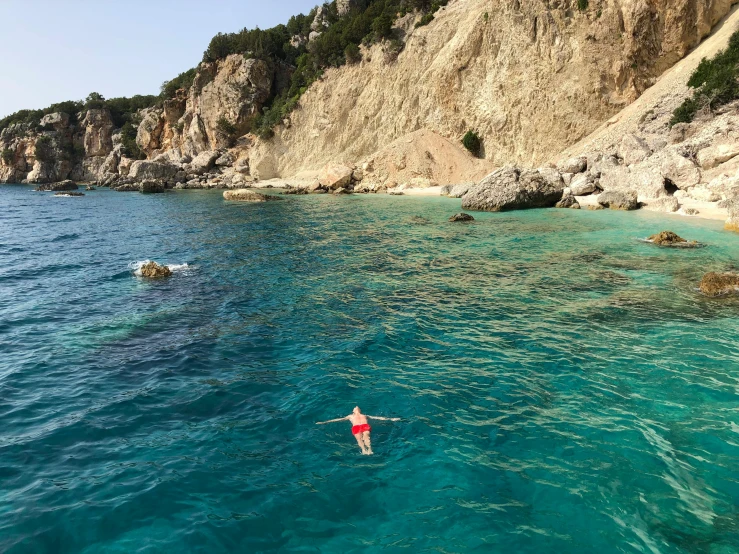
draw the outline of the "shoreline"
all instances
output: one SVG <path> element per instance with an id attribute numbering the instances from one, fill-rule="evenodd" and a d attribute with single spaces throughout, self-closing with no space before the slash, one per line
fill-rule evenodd
<path id="1" fill-rule="evenodd" d="M 645 206 L 634 211 L 646 211 L 667 216 L 725 222 L 728 217 L 728 210 L 718 207 L 719 202 L 711 202 L 695 200 L 691 198 L 685 197 L 680 199 L 681 209 L 675 212 L 667 212 L 660 210 L 652 210 Z M 291 188 L 306 188 L 311 181 L 303 179 L 270 179 L 249 184 L 245 189 L 268 190 L 287 190 Z M 374 193 L 353 193 L 360 196 L 368 194 L 390 196 L 434 197 L 447 198 L 451 200 L 461 200 L 457 198 L 452 198 L 441 195 L 442 185 L 430 187 L 416 188 L 408 188 L 398 191 L 401 194 L 391 194 L 392 190 Z M 575 196 L 582 209 L 588 210 L 590 206 L 595 206 L 597 195 Z M 203 188 L 201 189 L 170 189 L 169 192 L 178 192 L 182 190 L 228 190 L 217 188 Z M 38 186 L 35 184 L 9 183 L 1 183 L 8 186 Z M 682 209 L 692 209 L 699 210 L 697 214 L 685 214 Z M 79 183 L 81 187 L 87 183 Z M 103 190 L 108 187 L 98 187 Z M 468 210 L 474 212 L 477 210 Z"/>

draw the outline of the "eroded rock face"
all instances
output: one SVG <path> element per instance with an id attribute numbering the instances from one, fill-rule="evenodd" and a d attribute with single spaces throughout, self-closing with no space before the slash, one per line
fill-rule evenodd
<path id="1" fill-rule="evenodd" d="M 149 194 L 164 193 L 165 189 L 164 185 L 160 181 L 152 180 L 147 180 L 139 183 L 140 192 L 145 194 Z"/>
<path id="2" fill-rule="evenodd" d="M 105 109 L 93 109 L 88 110 L 80 124 L 81 130 L 83 133 L 83 144 L 85 151 L 85 156 L 90 157 L 105 157 L 113 151 L 113 146 L 112 137 L 114 126 L 109 110 Z"/>
<path id="3" fill-rule="evenodd" d="M 728 273 L 718 273 L 712 272 L 705 274 L 699 285 L 700 291 L 707 296 L 716 297 L 739 292 L 739 275 Z"/>
<path id="4" fill-rule="evenodd" d="M 548 171 L 543 173 L 539 170 L 523 170 L 513 167 L 506 167 L 492 173 L 479 184 L 462 197 L 462 208 L 483 211 L 501 211 L 521 209 L 551 207 L 562 199 L 564 184 L 561 178 L 557 179 Z"/>

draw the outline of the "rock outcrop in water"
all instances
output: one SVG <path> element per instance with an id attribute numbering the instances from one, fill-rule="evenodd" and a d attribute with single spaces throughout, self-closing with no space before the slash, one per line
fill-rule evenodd
<path id="1" fill-rule="evenodd" d="M 63 191 L 75 191 L 79 188 L 77 184 L 70 180 L 61 181 L 61 182 L 46 184 L 41 184 L 34 190 L 39 191 L 50 191 L 54 192 Z"/>
<path id="2" fill-rule="evenodd" d="M 229 201 L 252 202 L 264 202 L 281 200 L 280 196 L 267 195 L 244 189 L 234 190 L 224 191 L 223 195 L 224 199 Z"/>
<path id="3" fill-rule="evenodd" d="M 141 276 L 147 278 L 162 278 L 171 276 L 172 272 L 167 266 L 161 265 L 153 261 L 150 261 L 142 266 L 139 271 Z"/>
<path id="4" fill-rule="evenodd" d="M 670 231 L 664 231 L 657 234 L 650 236 L 647 241 L 659 246 L 686 248 L 696 247 L 700 244 L 695 241 L 689 241 L 679 236 L 675 233 Z"/>
<path id="5" fill-rule="evenodd" d="M 699 285 L 700 290 L 704 295 L 715 297 L 739 292 L 739 275 L 728 273 L 716 273 L 712 272 L 706 274 L 702 279 Z"/>
<path id="6" fill-rule="evenodd" d="M 469 214 L 463 213 L 459 213 L 450 217 L 449 220 L 451 222 L 464 222 L 475 221 L 474 217 Z"/>

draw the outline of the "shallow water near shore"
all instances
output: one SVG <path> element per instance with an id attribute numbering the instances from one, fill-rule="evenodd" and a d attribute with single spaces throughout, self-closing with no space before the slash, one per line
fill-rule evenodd
<path id="1" fill-rule="evenodd" d="M 0 186 L 0 549 L 4 553 L 193 552 L 562 552 L 730 553 L 739 551 L 739 299 L 705 299 L 694 290 L 704 271 L 739 269 L 739 236 L 723 231 L 720 223 L 636 213 L 544 210 L 498 214 L 476 213 L 473 224 L 447 223 L 461 201 L 443 198 L 298 196 L 263 204 L 224 203 L 220 191 L 189 191 L 148 196 L 97 190 L 81 198 L 55 198 L 23 186 Z M 369 414 L 402 418 L 401 423 L 373 422 L 374 456 L 361 456 L 346 422 L 317 427 L 314 422 L 348 414 L 357 403 Z M 659 248 L 639 240 L 666 228 L 708 246 L 693 250 Z M 128 264 L 148 259 L 179 266 L 171 278 L 157 282 L 137 278 Z"/>

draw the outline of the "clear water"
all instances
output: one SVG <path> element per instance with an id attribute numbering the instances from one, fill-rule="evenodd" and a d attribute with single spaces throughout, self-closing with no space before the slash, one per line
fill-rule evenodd
<path id="1" fill-rule="evenodd" d="M 312 196 L 259 205 L 225 204 L 218 192 L 195 191 L 152 196 L 95 191 L 80 199 L 53 198 L 21 186 L 0 186 L 0 551 L 7 553 L 190 552 L 387 552 L 739 553 L 739 301 L 703 299 L 693 288 L 705 270 L 739 268 L 739 236 L 722 231 L 721 224 L 649 214 L 552 210 L 477 215 L 474 224 L 450 224 L 445 218 L 459 210 L 459 200 L 371 196 L 346 197 Z M 357 403 L 369 414 L 402 417 L 403 422 L 373 424 L 374 457 L 361 456 L 347 422 L 318 427 L 313 422 L 348 414 Z M 149 258 L 189 266 L 165 281 L 146 282 L 133 276 L 128 263 Z M 636 240 L 666 228 L 710 245 L 702 250 L 665 250 Z"/>

